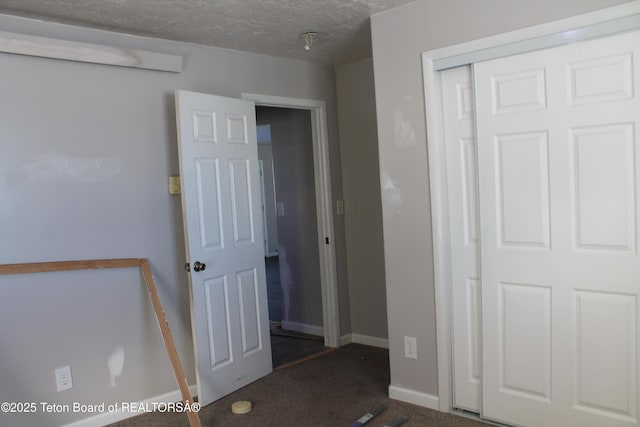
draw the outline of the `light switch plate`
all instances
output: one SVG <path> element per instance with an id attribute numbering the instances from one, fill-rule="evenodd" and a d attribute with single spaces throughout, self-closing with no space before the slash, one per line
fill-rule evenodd
<path id="1" fill-rule="evenodd" d="M 180 181 L 180 177 L 178 176 L 169 176 L 169 193 L 173 195 L 174 194 L 180 194 L 181 190 Z"/>

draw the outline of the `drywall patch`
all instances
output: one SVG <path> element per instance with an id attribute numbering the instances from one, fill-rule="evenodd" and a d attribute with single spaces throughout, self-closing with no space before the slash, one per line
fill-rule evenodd
<path id="1" fill-rule="evenodd" d="M 397 213 L 401 213 L 402 201 L 402 197 L 400 188 L 396 184 L 386 171 L 381 171 L 381 188 L 382 190 L 381 195 L 383 202 L 392 208 L 396 210 Z"/>
<path id="2" fill-rule="evenodd" d="M 124 364 L 124 348 L 120 345 L 110 355 L 107 360 L 107 364 L 110 375 L 110 383 L 112 387 L 116 387 L 116 378 L 121 375 L 123 370 Z"/>
<path id="3" fill-rule="evenodd" d="M 416 145 L 416 136 L 415 131 L 411 122 L 406 116 L 402 109 L 397 109 L 394 114 L 394 131 L 395 143 L 398 147 L 403 148 L 411 147 Z"/>
<path id="4" fill-rule="evenodd" d="M 50 181 L 76 183 L 99 183 L 108 181 L 119 174 L 122 169 L 122 163 L 120 159 L 110 157 L 98 158 L 70 156 L 55 154 L 49 154 L 31 162 L 9 170 L 6 175 L 7 186 L 11 187 L 33 182 L 41 183 Z"/>

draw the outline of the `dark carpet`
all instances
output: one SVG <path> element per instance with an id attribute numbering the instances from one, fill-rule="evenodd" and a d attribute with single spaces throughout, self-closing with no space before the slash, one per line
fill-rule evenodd
<path id="1" fill-rule="evenodd" d="M 454 415 L 442 413 L 402 402 L 391 400 L 386 396 L 389 383 L 389 363 L 387 350 L 355 344 L 351 344 L 318 357 L 277 371 L 203 408 L 199 414 L 204 427 L 222 426 L 235 427 L 284 427 L 291 426 L 346 427 L 366 413 L 379 405 L 384 404 L 390 407 L 387 411 L 367 423 L 367 427 L 378 427 L 403 414 L 411 419 L 403 426 L 412 427 L 438 426 L 443 427 L 482 427 L 486 424 Z M 112 427 L 189 427 L 186 414 L 168 413 L 153 413 L 139 416 L 112 425 Z M 253 403 L 253 411 L 244 415 L 236 415 L 231 412 L 231 404 L 239 400 L 247 400 Z"/>

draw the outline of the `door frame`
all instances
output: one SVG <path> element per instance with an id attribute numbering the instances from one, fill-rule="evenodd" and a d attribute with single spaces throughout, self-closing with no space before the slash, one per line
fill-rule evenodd
<path id="1" fill-rule="evenodd" d="M 335 241 L 330 162 L 326 109 L 326 105 L 324 101 L 310 99 L 294 98 L 248 93 L 242 93 L 242 99 L 252 101 L 258 106 L 262 106 L 308 110 L 311 115 L 311 126 L 313 149 L 316 206 L 322 301 L 324 344 L 328 347 L 340 347 L 340 328 Z"/>
<path id="2" fill-rule="evenodd" d="M 263 226 L 263 243 L 265 250 L 265 257 L 270 256 L 269 249 L 268 228 L 266 214 L 266 198 L 264 176 L 264 164 L 263 160 L 258 159 L 260 177 L 261 195 L 262 214 Z"/>
<path id="3" fill-rule="evenodd" d="M 422 54 L 423 76 L 429 164 L 430 196 L 432 219 L 436 321 L 438 380 L 438 410 L 449 413 L 452 409 L 453 378 L 452 363 L 452 333 L 450 241 L 448 211 L 448 196 L 443 129 L 441 81 L 440 71 L 481 61 L 559 46 L 582 40 L 616 34 L 640 28 L 640 2 L 632 2 L 510 32 L 425 52 Z"/>

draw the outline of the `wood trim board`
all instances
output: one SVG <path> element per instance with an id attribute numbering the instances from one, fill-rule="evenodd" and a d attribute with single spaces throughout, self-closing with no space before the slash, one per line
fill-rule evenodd
<path id="1" fill-rule="evenodd" d="M 63 271 L 114 268 L 130 268 L 137 267 L 141 270 L 161 331 L 164 343 L 177 381 L 180 389 L 187 416 L 191 427 L 201 427 L 198 412 L 193 410 L 193 401 L 182 365 L 180 361 L 164 310 L 162 306 L 152 273 L 151 267 L 148 259 L 132 258 L 114 259 L 67 261 L 11 264 L 0 265 L 0 274 L 4 275 L 34 273 L 56 272 Z"/>
<path id="2" fill-rule="evenodd" d="M 119 48 L 105 45 L 85 43 L 48 37 L 40 37 L 31 35 L 0 31 L 0 52 L 37 57 L 98 64 L 180 73 L 183 68 L 183 57 L 179 55 L 168 54 L 128 48 Z"/>

